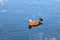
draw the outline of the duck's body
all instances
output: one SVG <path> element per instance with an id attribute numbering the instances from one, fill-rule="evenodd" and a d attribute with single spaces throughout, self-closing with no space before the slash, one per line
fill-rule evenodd
<path id="1" fill-rule="evenodd" d="M 38 26 L 40 23 L 41 25 L 41 23 L 43 19 L 33 20 L 30 19 L 28 23 L 29 27 L 36 26 Z"/>
<path id="2" fill-rule="evenodd" d="M 34 26 L 38 25 L 42 22 L 39 20 L 33 20 L 29 22 L 29 25 Z"/>

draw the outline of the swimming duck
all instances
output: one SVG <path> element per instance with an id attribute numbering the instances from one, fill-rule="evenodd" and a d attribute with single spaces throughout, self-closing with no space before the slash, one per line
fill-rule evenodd
<path id="1" fill-rule="evenodd" d="M 43 20 L 44 19 L 39 18 L 41 19 L 35 20 L 30 19 L 28 22 L 29 27 L 31 27 L 40 25 Z"/>

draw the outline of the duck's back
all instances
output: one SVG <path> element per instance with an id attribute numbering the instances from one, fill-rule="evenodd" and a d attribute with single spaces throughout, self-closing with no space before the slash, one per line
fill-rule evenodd
<path id="1" fill-rule="evenodd" d="M 41 22 L 38 20 L 34 20 L 31 22 L 29 22 L 29 25 L 35 26 L 33 25 L 37 25 Z"/>

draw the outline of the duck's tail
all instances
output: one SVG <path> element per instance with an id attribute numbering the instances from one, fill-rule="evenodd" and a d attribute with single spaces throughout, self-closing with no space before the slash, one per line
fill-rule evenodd
<path id="1" fill-rule="evenodd" d="M 43 19 L 39 18 L 41 19 L 37 19 L 43 21 Z"/>

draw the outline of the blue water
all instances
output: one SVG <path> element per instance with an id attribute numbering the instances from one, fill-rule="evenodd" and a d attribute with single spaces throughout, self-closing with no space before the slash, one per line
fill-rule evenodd
<path id="1" fill-rule="evenodd" d="M 42 40 L 46 40 L 43 38 L 47 38 L 49 40 L 49 38 L 56 38 L 56 40 L 60 40 L 60 0 L 8 0 L 7 3 L 6 1 L 4 5 L 1 5 L 0 3 L 0 40 L 39 40 L 38 36 L 39 38 L 39 34 L 42 38 Z M 31 19 L 35 20 L 40 18 L 44 19 L 43 20 L 42 24 L 43 22 L 43 24 L 36 27 L 34 27 L 31 29 L 27 28 L 29 27 L 28 24 L 28 20 Z M 1 12 L 1 10 L 6 10 L 6 12 Z M 35 38 L 34 36 L 35 34 Z"/>

